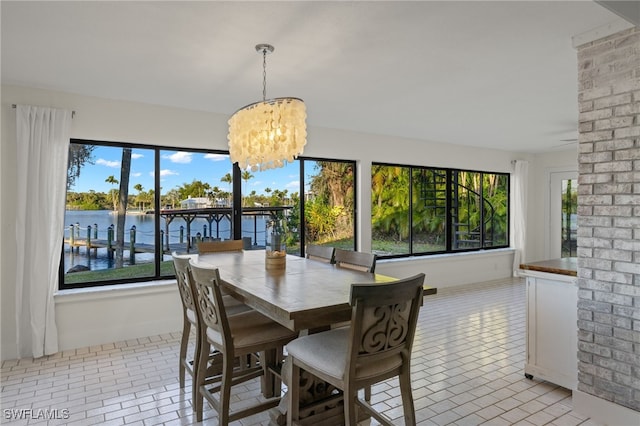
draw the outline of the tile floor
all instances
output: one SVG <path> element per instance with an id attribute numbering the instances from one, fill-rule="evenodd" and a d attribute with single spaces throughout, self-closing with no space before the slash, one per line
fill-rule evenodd
<path id="1" fill-rule="evenodd" d="M 523 281 L 517 279 L 440 289 L 437 295 L 425 297 L 414 347 L 412 370 L 415 407 L 418 425 L 551 425 L 564 426 L 597 424 L 572 410 L 571 392 L 547 382 L 525 379 L 523 375 L 525 352 L 525 293 Z M 179 332 L 67 351 L 39 359 L 3 361 L 1 372 L 1 391 L 2 423 L 21 425 L 43 424 L 60 425 L 185 425 L 194 424 L 188 387 L 181 391 L 178 384 L 177 363 Z M 401 424 L 401 401 L 396 380 L 374 386 L 372 401 L 376 407 Z M 251 382 L 234 396 L 236 405 L 259 395 L 259 383 Z M 270 415 L 262 413 L 234 423 L 234 425 L 268 425 Z M 217 424 L 216 412 L 208 409 L 203 424 Z"/>

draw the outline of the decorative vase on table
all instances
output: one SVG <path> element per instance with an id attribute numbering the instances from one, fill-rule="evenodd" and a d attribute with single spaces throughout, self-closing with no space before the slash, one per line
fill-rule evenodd
<path id="1" fill-rule="evenodd" d="M 283 232 L 282 220 L 274 219 L 267 226 L 267 236 L 265 255 L 265 265 L 266 269 L 281 270 L 286 268 L 286 249 L 285 240 Z"/>

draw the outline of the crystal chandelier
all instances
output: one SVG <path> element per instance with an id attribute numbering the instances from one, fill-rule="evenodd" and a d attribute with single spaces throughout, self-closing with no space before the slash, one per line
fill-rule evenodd
<path id="1" fill-rule="evenodd" d="M 229 127 L 228 140 L 231 162 L 237 163 L 241 169 L 254 171 L 282 167 L 287 162 L 291 162 L 302 153 L 306 140 L 306 110 L 304 102 L 300 98 L 286 97 L 282 98 L 266 99 L 266 54 L 273 52 L 274 47 L 268 44 L 259 44 L 255 47 L 257 52 L 263 54 L 263 100 L 245 106 L 234 113 L 228 121 Z"/>

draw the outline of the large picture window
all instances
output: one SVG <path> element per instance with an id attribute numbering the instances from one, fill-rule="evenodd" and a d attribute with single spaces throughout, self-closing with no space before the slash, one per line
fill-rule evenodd
<path id="1" fill-rule="evenodd" d="M 61 289 L 145 281 L 173 276 L 171 252 L 197 253 L 197 242 L 203 240 L 224 240 L 242 237 L 246 250 L 264 250 L 270 230 L 275 221 L 281 224 L 285 233 L 287 252 L 303 256 L 305 241 L 342 246 L 353 249 L 355 245 L 355 163 L 350 161 L 319 159 L 298 159 L 282 168 L 259 172 L 240 171 L 241 191 L 233 191 L 234 171 L 228 155 L 225 151 L 202 151 L 72 139 L 69 162 L 63 250 L 61 264 Z M 233 231 L 231 210 L 234 203 L 242 206 L 241 234 Z"/>
<path id="2" fill-rule="evenodd" d="M 383 164 L 372 164 L 372 249 L 380 258 L 507 247 L 509 240 L 508 236 L 509 176 L 505 174 L 485 172 Z"/>

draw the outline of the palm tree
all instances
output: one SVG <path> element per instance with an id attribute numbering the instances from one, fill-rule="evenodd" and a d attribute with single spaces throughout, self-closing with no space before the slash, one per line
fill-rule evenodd
<path id="1" fill-rule="evenodd" d="M 245 181 L 245 186 L 250 179 L 254 177 L 253 173 L 252 175 L 248 170 L 246 170 L 242 172 L 241 178 Z M 243 189 L 243 195 L 246 191 L 246 187 L 244 191 Z M 243 198 L 243 206 L 244 204 L 244 196 Z"/>
<path id="2" fill-rule="evenodd" d="M 116 238 L 115 268 L 122 268 L 124 265 L 123 250 L 124 252 L 124 230 L 126 218 L 129 182 L 131 166 L 131 148 L 123 148 L 121 166 L 119 197 L 120 201 L 118 205 L 117 219 Z M 133 256 L 131 258 L 133 261 Z"/>
<path id="3" fill-rule="evenodd" d="M 113 207 L 114 211 L 117 210 L 118 202 L 118 197 L 117 190 L 113 188 L 108 192 L 110 192 L 112 199 Z M 105 179 L 105 183 L 106 182 L 113 185 L 117 185 L 119 182 L 118 178 L 117 180 L 112 174 Z"/>
<path id="4" fill-rule="evenodd" d="M 144 210 L 144 203 L 142 200 L 142 192 L 144 188 L 143 187 L 139 182 L 138 184 L 134 185 L 134 189 L 139 192 L 138 193 L 137 199 L 139 204 L 139 208 L 140 208 L 141 200 L 142 202 L 142 208 L 139 210 Z"/>
<path id="5" fill-rule="evenodd" d="M 223 176 L 220 180 L 224 183 L 228 183 L 229 185 L 229 197 L 231 197 L 232 191 L 232 185 L 233 179 L 231 173 L 227 173 L 227 174 Z M 231 204 L 229 199 L 228 201 L 229 205 Z"/>

